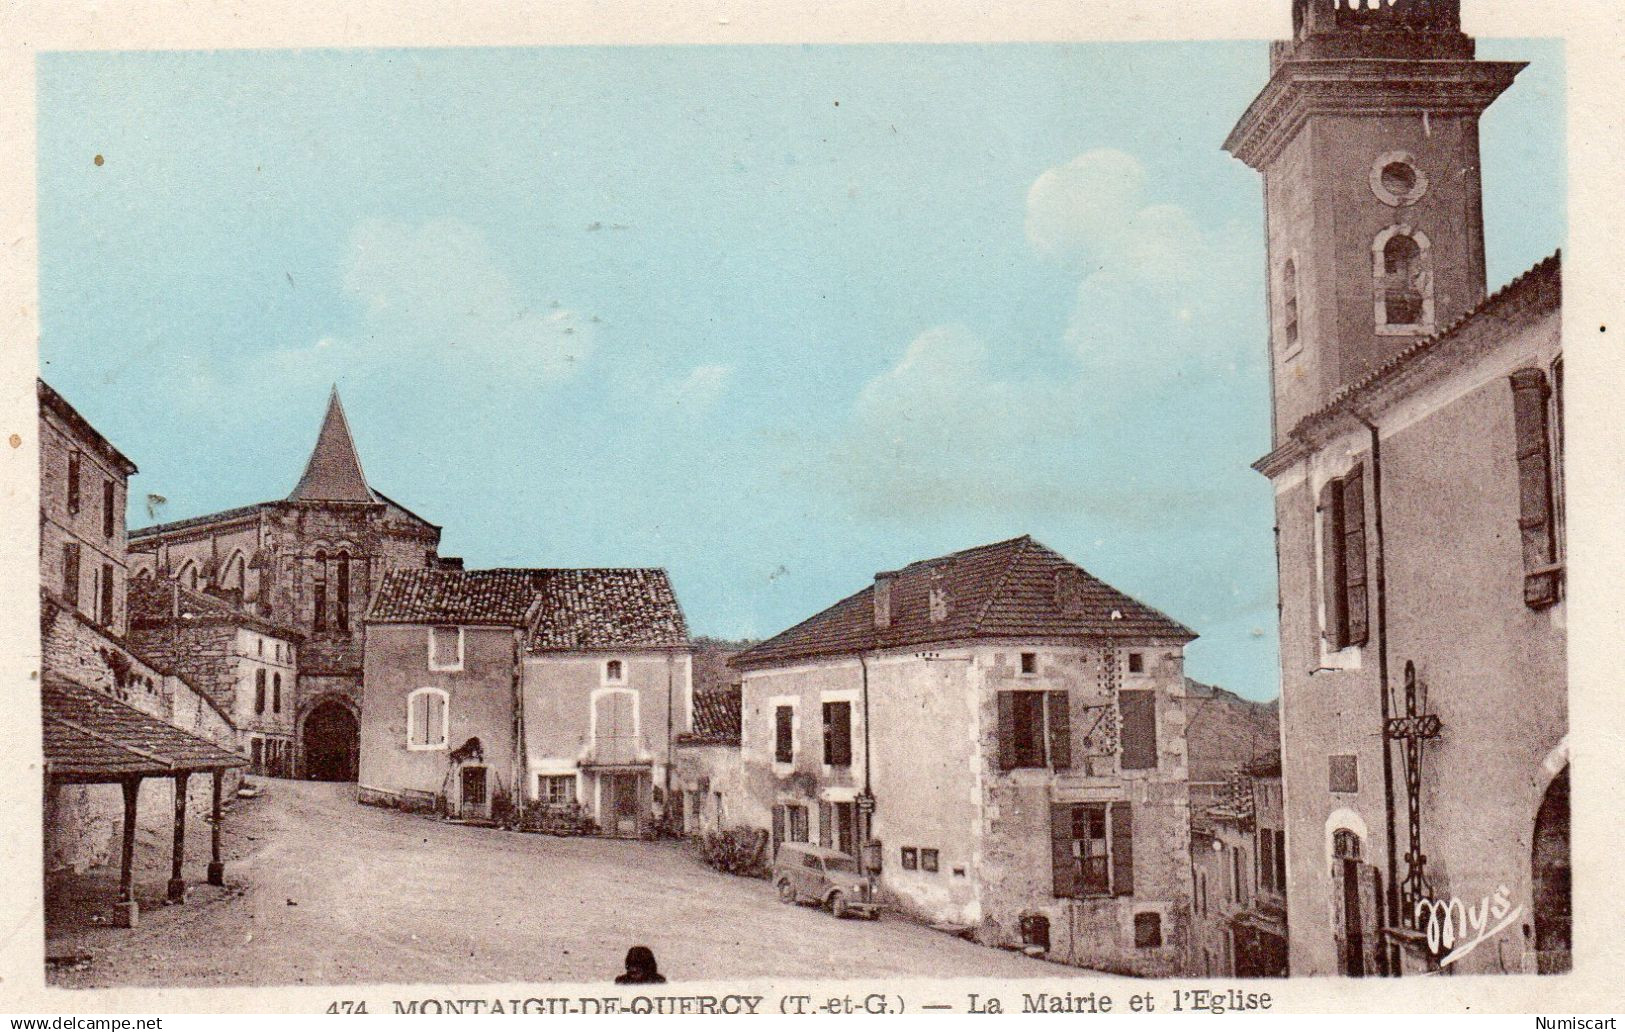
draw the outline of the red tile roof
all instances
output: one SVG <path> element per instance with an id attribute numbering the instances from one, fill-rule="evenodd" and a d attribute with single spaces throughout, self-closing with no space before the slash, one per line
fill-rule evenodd
<path id="1" fill-rule="evenodd" d="M 501 569 L 472 571 L 413 569 L 389 572 L 374 599 L 367 620 L 374 623 L 431 623 L 527 627 L 527 651 L 531 654 L 560 651 L 687 648 L 687 624 L 664 569 Z"/>
<path id="2" fill-rule="evenodd" d="M 112 781 L 131 776 L 160 776 L 245 766 L 244 758 L 206 739 L 143 712 L 123 702 L 54 673 L 45 673 L 41 689 L 44 753 L 48 778 L 59 781 L 92 783 Z"/>
<path id="3" fill-rule="evenodd" d="M 741 738 L 741 687 L 736 685 L 726 688 L 695 693 L 693 697 L 694 711 L 692 732 L 679 736 L 677 740 L 679 744 L 701 745 L 739 745 Z"/>
<path id="4" fill-rule="evenodd" d="M 893 575 L 890 627 L 875 628 L 873 584 L 805 621 L 733 657 L 730 665 L 745 670 L 795 660 L 944 642 L 986 639 L 1161 639 L 1192 640 L 1197 636 L 1180 623 L 1112 588 L 1028 535 L 911 564 Z M 943 602 L 941 619 L 930 619 L 933 591 Z"/>
<path id="5" fill-rule="evenodd" d="M 373 623 L 404 623 L 525 626 L 537 593 L 532 571 L 509 569 L 469 571 L 433 569 L 404 569 L 389 571 L 375 596 L 366 619 Z"/>

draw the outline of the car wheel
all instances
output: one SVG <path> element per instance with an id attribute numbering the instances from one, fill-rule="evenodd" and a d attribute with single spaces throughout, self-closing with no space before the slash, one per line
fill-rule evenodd
<path id="1" fill-rule="evenodd" d="M 829 898 L 829 908 L 832 915 L 837 919 L 844 918 L 847 913 L 846 902 L 843 893 L 838 891 L 831 894 Z"/>
<path id="2" fill-rule="evenodd" d="M 780 901 L 788 904 L 796 901 L 796 894 L 792 883 L 787 879 L 781 879 L 777 885 L 778 894 Z"/>

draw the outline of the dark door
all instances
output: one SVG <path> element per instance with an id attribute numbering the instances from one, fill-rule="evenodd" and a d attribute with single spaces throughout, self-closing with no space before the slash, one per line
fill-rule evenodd
<path id="1" fill-rule="evenodd" d="M 1359 886 L 1360 862 L 1352 859 L 1343 859 L 1342 864 L 1342 902 L 1345 932 L 1344 953 L 1344 973 L 1353 977 L 1362 977 L 1366 974 L 1364 963 L 1363 920 L 1361 914 Z"/>
<path id="2" fill-rule="evenodd" d="M 486 773 L 487 769 L 483 766 L 466 766 L 461 769 L 460 777 L 461 787 L 461 814 L 466 817 L 481 817 L 486 815 L 488 798 L 487 794 Z"/>
<path id="3" fill-rule="evenodd" d="M 639 814 L 638 800 L 639 796 L 639 778 L 637 774 L 618 773 L 612 776 L 611 795 L 612 831 L 618 835 L 632 836 L 638 834 Z"/>
<path id="4" fill-rule="evenodd" d="M 359 748 L 359 728 L 355 717 L 347 707 L 335 701 L 320 703 L 306 718 L 303 736 L 306 777 L 311 780 L 334 781 L 355 781 L 357 777 Z"/>
<path id="5" fill-rule="evenodd" d="M 1543 974 L 1567 972 L 1572 968 L 1571 917 L 1572 912 L 1569 828 L 1569 774 L 1566 768 L 1549 787 L 1537 814 L 1534 831 L 1532 863 L 1533 916 L 1537 972 Z"/>

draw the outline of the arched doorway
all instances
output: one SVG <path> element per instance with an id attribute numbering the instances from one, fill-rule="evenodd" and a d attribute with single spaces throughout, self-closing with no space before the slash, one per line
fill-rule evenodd
<path id="1" fill-rule="evenodd" d="M 304 757 L 304 770 L 306 779 L 328 781 L 353 781 L 357 779 L 359 748 L 359 728 L 357 718 L 348 707 L 339 701 L 331 699 L 318 704 L 305 718 L 302 741 Z"/>
<path id="2" fill-rule="evenodd" d="M 1532 877 L 1533 915 L 1537 970 L 1540 974 L 1568 972 L 1572 963 L 1571 924 L 1572 909 L 1569 840 L 1569 772 L 1566 765 L 1548 787 L 1535 820 L 1532 851 Z"/>

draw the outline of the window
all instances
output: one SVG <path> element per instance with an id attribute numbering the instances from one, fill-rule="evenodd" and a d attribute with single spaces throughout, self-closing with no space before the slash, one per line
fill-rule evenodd
<path id="1" fill-rule="evenodd" d="M 786 805 L 784 809 L 786 818 L 788 841 L 804 843 L 809 842 L 808 815 L 808 810 L 806 806 L 798 805 Z"/>
<path id="2" fill-rule="evenodd" d="M 1385 229 L 1373 243 L 1374 290 L 1377 328 L 1379 332 L 1412 334 L 1432 331 L 1433 285 L 1428 239 L 1425 235 L 1403 224 Z"/>
<path id="3" fill-rule="evenodd" d="M 1555 604 L 1559 597 L 1560 562 L 1553 473 L 1556 453 L 1550 420 L 1561 411 L 1552 407 L 1552 395 L 1544 370 L 1525 368 L 1511 374 L 1515 458 L 1519 495 L 1518 527 L 1524 568 L 1524 602 L 1533 609 Z"/>
<path id="4" fill-rule="evenodd" d="M 1275 889 L 1278 893 L 1285 895 L 1286 891 L 1286 846 L 1284 829 L 1273 829 L 1274 843 Z"/>
<path id="5" fill-rule="evenodd" d="M 550 805 L 559 806 L 573 804 L 576 800 L 576 777 L 572 775 L 539 775 L 538 798 Z"/>
<path id="6" fill-rule="evenodd" d="M 823 763 L 830 766 L 850 766 L 852 762 L 851 703 L 846 701 L 834 701 L 822 703 L 823 727 Z"/>
<path id="7" fill-rule="evenodd" d="M 1334 754 L 1328 756 L 1329 791 L 1335 793 L 1355 793 L 1359 792 L 1358 757 L 1352 754 Z"/>
<path id="8" fill-rule="evenodd" d="M 1067 769 L 1071 767 L 1069 695 L 1064 691 L 1000 691 L 998 697 L 999 769 L 1042 768 Z"/>
<path id="9" fill-rule="evenodd" d="M 315 564 L 313 574 L 313 603 L 312 626 L 315 631 L 325 631 L 327 622 L 327 595 L 326 570 L 327 560 L 324 553 L 318 552 L 315 556 Z"/>
<path id="10" fill-rule="evenodd" d="M 1365 644 L 1368 639 L 1368 615 L 1365 537 L 1365 509 L 1362 465 L 1356 464 L 1345 477 L 1328 481 L 1322 488 L 1319 501 L 1323 603 L 1323 633 L 1332 651 Z"/>
<path id="11" fill-rule="evenodd" d="M 434 671 L 456 671 L 462 669 L 464 660 L 464 642 L 462 629 L 455 626 L 435 626 L 430 629 L 428 640 L 428 668 Z"/>
<path id="12" fill-rule="evenodd" d="M 605 683 L 616 684 L 625 683 L 625 668 L 624 661 L 619 659 L 611 659 L 604 662 L 603 679 Z"/>
<path id="13" fill-rule="evenodd" d="M 262 668 L 255 670 L 255 715 L 263 715 L 266 707 L 266 671 Z"/>
<path id="14" fill-rule="evenodd" d="M 409 750 L 433 750 L 446 748 L 449 728 L 449 699 L 446 692 L 437 688 L 419 688 L 408 697 L 407 718 L 407 742 Z"/>
<path id="15" fill-rule="evenodd" d="M 1144 673 L 1144 657 L 1143 653 L 1135 652 L 1128 653 L 1128 671 L 1131 673 Z"/>
<path id="16" fill-rule="evenodd" d="M 901 864 L 903 869 L 908 870 L 918 870 L 918 851 L 916 847 L 906 847 L 901 847 Z"/>
<path id="17" fill-rule="evenodd" d="M 336 561 L 336 585 L 337 603 L 335 609 L 335 624 L 338 630 L 342 632 L 349 630 L 349 600 L 350 560 L 347 552 L 341 552 Z"/>
<path id="18" fill-rule="evenodd" d="M 264 740 L 254 736 L 251 740 L 251 761 L 253 773 L 264 774 Z"/>
<path id="19" fill-rule="evenodd" d="M 256 655 L 263 658 L 264 652 L 264 638 L 256 638 Z"/>
<path id="20" fill-rule="evenodd" d="M 1155 769 L 1158 765 L 1158 753 L 1155 692 L 1150 690 L 1121 690 L 1118 694 L 1118 705 L 1121 729 L 1121 767 L 1126 770 L 1142 770 Z"/>
<path id="21" fill-rule="evenodd" d="M 1205 871 L 1198 871 L 1196 885 L 1197 909 L 1202 916 L 1208 916 L 1208 906 L 1207 887 Z"/>
<path id="22" fill-rule="evenodd" d="M 935 849 L 922 849 L 920 851 L 920 867 L 922 871 L 934 873 L 939 872 L 939 851 Z"/>
<path id="23" fill-rule="evenodd" d="M 67 489 L 67 506 L 69 514 L 77 514 L 81 507 L 81 479 L 82 453 L 77 450 L 71 450 L 68 456 Z"/>
<path id="24" fill-rule="evenodd" d="M 1361 840 L 1355 831 L 1345 828 L 1339 828 L 1333 832 L 1333 854 L 1336 859 L 1360 860 L 1362 856 Z"/>
<path id="25" fill-rule="evenodd" d="M 1108 803 L 1052 804 L 1051 813 L 1053 887 L 1055 896 L 1065 898 L 1133 895 L 1133 832 L 1132 805 L 1126 802 Z"/>
<path id="26" fill-rule="evenodd" d="M 1162 946 L 1161 915 L 1155 912 L 1141 912 L 1134 915 L 1134 942 L 1136 948 L 1157 948 Z"/>
<path id="27" fill-rule="evenodd" d="M 1244 875 L 1244 851 L 1241 847 L 1230 848 L 1231 869 L 1230 876 L 1232 901 L 1244 905 L 1247 901 L 1247 881 Z"/>
<path id="28" fill-rule="evenodd" d="M 276 672 L 272 674 L 272 709 L 273 713 L 280 713 L 281 695 L 282 680 L 280 672 Z"/>
<path id="29" fill-rule="evenodd" d="M 1275 873 L 1274 851 L 1275 845 L 1273 829 L 1260 829 L 1257 837 L 1258 847 L 1258 883 L 1261 890 L 1276 892 L 1277 888 L 1274 881 Z"/>
<path id="30" fill-rule="evenodd" d="M 1030 652 L 1024 652 L 1020 654 L 1020 673 L 1030 675 L 1037 673 L 1037 657 L 1036 653 Z"/>
<path id="31" fill-rule="evenodd" d="M 780 705 L 775 708 L 775 747 L 774 758 L 777 763 L 794 763 L 794 707 L 786 705 Z"/>
<path id="32" fill-rule="evenodd" d="M 110 480 L 105 480 L 103 484 L 102 503 L 102 527 L 104 537 L 110 539 L 114 536 L 116 524 L 115 513 L 115 484 Z"/>
<path id="33" fill-rule="evenodd" d="M 63 576 L 62 593 L 66 604 L 77 607 L 80 595 L 80 545 L 74 541 L 63 545 Z"/>
<path id="34" fill-rule="evenodd" d="M 1283 315 L 1283 351 L 1290 356 L 1298 349 L 1299 337 L 1299 306 L 1296 270 L 1294 260 L 1288 259 L 1283 266 L 1281 276 Z"/>

